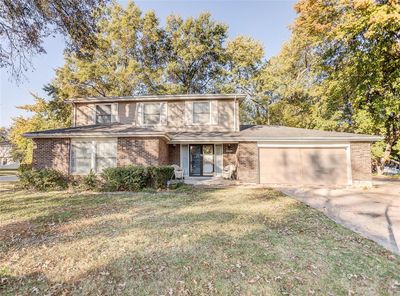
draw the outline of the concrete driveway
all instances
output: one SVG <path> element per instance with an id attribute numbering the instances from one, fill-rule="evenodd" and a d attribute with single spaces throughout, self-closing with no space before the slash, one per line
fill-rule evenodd
<path id="1" fill-rule="evenodd" d="M 298 188 L 291 187 L 277 188 L 282 192 L 290 196 L 324 212 L 330 218 L 348 228 L 374 241 L 395 253 L 400 254 L 400 179 L 381 178 L 375 179 L 373 188 L 368 189 L 356 188 L 310 188 L 308 187 Z"/>

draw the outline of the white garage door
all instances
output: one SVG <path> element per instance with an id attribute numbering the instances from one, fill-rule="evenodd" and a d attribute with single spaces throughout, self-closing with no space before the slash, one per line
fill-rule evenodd
<path id="1" fill-rule="evenodd" d="M 321 185 L 346 185 L 349 183 L 348 179 L 346 147 L 265 147 L 259 148 L 260 174 L 260 183 L 300 184 Z"/>

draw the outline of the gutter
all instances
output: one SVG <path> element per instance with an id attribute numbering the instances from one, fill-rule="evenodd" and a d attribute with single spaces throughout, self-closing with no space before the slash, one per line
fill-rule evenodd
<path id="1" fill-rule="evenodd" d="M 170 141 L 171 139 L 169 136 L 164 133 L 139 133 L 135 132 L 137 133 L 126 133 L 122 134 L 118 133 L 95 133 L 73 134 L 58 133 L 48 134 L 41 134 L 27 133 L 23 134 L 23 137 L 28 138 L 34 138 L 32 139 L 39 138 L 109 138 L 114 137 L 112 138 L 135 137 L 145 138 L 152 137 L 159 137 L 165 139 L 166 141 Z"/>
<path id="2" fill-rule="evenodd" d="M 127 102 L 135 102 L 158 101 L 162 100 L 165 101 L 173 101 L 196 100 L 209 100 L 216 99 L 221 100 L 228 99 L 226 100 L 233 99 L 244 99 L 245 95 L 238 94 L 204 95 L 200 94 L 198 95 L 171 95 L 149 96 L 140 96 L 134 97 L 136 96 L 120 97 L 95 97 L 79 98 L 71 99 L 64 101 L 68 104 L 79 103 L 97 103 L 116 102 L 120 101 Z"/>
<path id="3" fill-rule="evenodd" d="M 307 137 L 291 137 L 281 138 L 273 137 L 275 138 L 263 137 L 239 137 L 240 142 L 241 141 L 272 142 L 280 142 L 284 141 L 293 142 L 313 142 L 317 141 L 324 142 L 338 142 L 342 141 L 359 142 L 374 142 L 379 141 L 383 139 L 383 137 L 377 136 L 368 136 L 360 137 L 354 136 L 356 137 L 317 137 L 313 138 Z"/>

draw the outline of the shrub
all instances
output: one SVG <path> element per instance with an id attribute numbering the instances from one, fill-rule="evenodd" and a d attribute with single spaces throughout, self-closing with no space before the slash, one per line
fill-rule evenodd
<path id="1" fill-rule="evenodd" d="M 96 175 L 93 171 L 94 170 L 90 170 L 89 174 L 83 177 L 82 181 L 83 187 L 86 190 L 93 190 L 97 189 L 99 185 L 99 181 L 97 176 Z"/>
<path id="2" fill-rule="evenodd" d="M 68 185 L 68 179 L 60 172 L 56 170 L 47 168 L 43 169 L 33 169 L 28 166 L 21 166 L 18 173 L 19 180 L 19 184 L 22 188 L 27 189 L 33 189 L 41 191 L 54 190 L 66 189 Z"/>
<path id="3" fill-rule="evenodd" d="M 170 166 L 153 166 L 148 168 L 150 186 L 157 189 L 161 188 L 165 188 L 167 184 L 167 181 L 171 179 L 174 173 L 174 168 Z"/>
<path id="4" fill-rule="evenodd" d="M 103 170 L 102 175 L 103 182 L 102 189 L 104 191 L 137 191 L 145 187 L 147 183 L 148 177 L 147 172 L 145 168 L 140 166 L 128 166 L 124 167 L 107 168 Z"/>

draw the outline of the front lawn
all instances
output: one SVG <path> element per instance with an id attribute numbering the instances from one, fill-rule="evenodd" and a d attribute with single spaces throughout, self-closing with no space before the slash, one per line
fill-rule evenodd
<path id="1" fill-rule="evenodd" d="M 70 294 L 99 295 L 269 295 L 274 294 L 357 295 L 400 294 L 400 259 L 376 244 L 332 222 L 321 213 L 275 191 L 266 189 L 232 188 L 228 189 L 201 189 L 180 193 L 172 192 L 125 194 L 70 194 L 65 192 L 31 193 L 25 191 L 0 193 L 0 294 L 10 295 L 21 294 L 56 295 Z"/>

